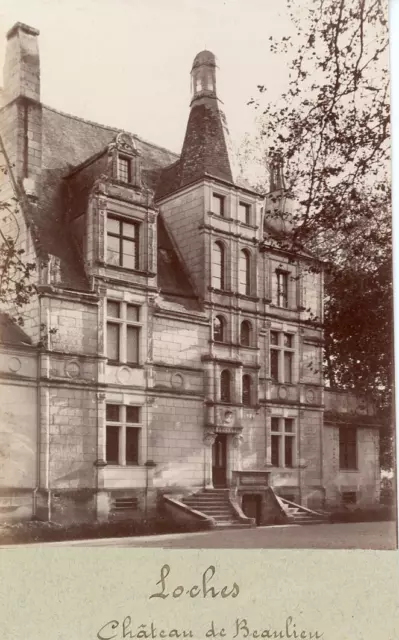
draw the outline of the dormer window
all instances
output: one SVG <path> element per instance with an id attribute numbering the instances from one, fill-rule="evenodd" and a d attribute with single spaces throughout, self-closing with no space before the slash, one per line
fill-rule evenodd
<path id="1" fill-rule="evenodd" d="M 118 156 L 118 181 L 126 183 L 131 183 L 131 162 L 130 158 L 125 157 L 121 156 Z"/>

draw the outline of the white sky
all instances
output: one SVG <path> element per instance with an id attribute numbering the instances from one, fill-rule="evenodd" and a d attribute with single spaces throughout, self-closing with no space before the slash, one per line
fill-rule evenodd
<path id="1" fill-rule="evenodd" d="M 123 128 L 179 153 L 189 112 L 191 64 L 196 54 L 205 48 L 212 50 L 219 60 L 219 86 L 233 140 L 238 143 L 245 132 L 253 129 L 254 109 L 245 103 L 257 93 L 256 84 L 267 84 L 271 95 L 276 96 L 283 91 L 288 72 L 283 60 L 270 55 L 268 38 L 272 35 L 286 34 L 288 22 L 284 0 L 0 0 L 0 71 L 3 66 L 6 33 L 18 20 L 40 30 L 41 78 L 42 102 L 55 108 L 101 123 Z"/>

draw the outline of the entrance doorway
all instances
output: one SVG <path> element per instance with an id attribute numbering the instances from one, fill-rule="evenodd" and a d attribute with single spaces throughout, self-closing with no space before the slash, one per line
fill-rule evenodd
<path id="1" fill-rule="evenodd" d="M 227 484 L 227 436 L 222 434 L 218 434 L 212 447 L 212 476 L 213 486 L 216 488 L 224 488 Z"/>
<path id="2" fill-rule="evenodd" d="M 242 497 L 242 510 L 247 517 L 255 519 L 256 525 L 260 525 L 261 515 L 261 496 L 256 494 L 244 494 Z"/>

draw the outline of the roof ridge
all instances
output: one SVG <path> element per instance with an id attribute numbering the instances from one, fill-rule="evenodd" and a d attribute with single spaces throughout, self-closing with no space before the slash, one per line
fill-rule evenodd
<path id="1" fill-rule="evenodd" d="M 114 127 L 96 122 L 71 114 L 62 111 L 49 106 L 49 105 L 42 104 L 42 108 L 52 111 L 58 114 L 68 118 L 72 119 L 107 130 L 115 132 L 115 133 L 122 132 L 130 133 L 134 138 L 147 145 L 160 150 L 171 154 L 176 156 L 177 161 L 180 157 L 179 154 L 164 147 L 156 144 L 147 140 L 136 134 L 131 132 L 127 132 L 125 129 Z"/>

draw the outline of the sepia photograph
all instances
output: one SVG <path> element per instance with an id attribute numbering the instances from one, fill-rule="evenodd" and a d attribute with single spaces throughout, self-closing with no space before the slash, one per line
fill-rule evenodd
<path id="1" fill-rule="evenodd" d="M 389 26 L 387 0 L 167 0 L 71 0 L 67 2 L 3 0 L 0 14 L 0 546 L 232 549 L 397 549 L 397 532 L 394 394 Z"/>

